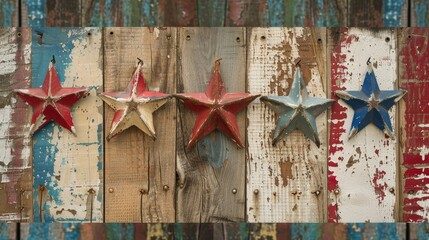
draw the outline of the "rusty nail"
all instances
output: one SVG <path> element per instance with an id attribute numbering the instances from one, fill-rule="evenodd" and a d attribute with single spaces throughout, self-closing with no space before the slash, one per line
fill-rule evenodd
<path id="1" fill-rule="evenodd" d="M 233 194 L 236 194 L 237 193 L 237 189 L 235 188 L 233 188 L 232 191 Z"/>
<path id="2" fill-rule="evenodd" d="M 181 188 L 185 187 L 184 186 L 184 184 L 182 183 L 178 186 Z"/>
<path id="3" fill-rule="evenodd" d="M 317 190 L 313 193 L 317 196 L 320 195 L 321 191 L 319 190 Z"/>
<path id="4" fill-rule="evenodd" d="M 394 188 L 393 187 L 389 189 L 389 192 L 394 193 Z"/>
<path id="5" fill-rule="evenodd" d="M 412 189 L 408 191 L 408 194 L 414 194 L 414 189 L 413 191 Z"/>
<path id="6" fill-rule="evenodd" d="M 186 37 L 186 41 L 187 39 L 188 41 L 191 39 L 190 35 L 187 35 Z"/>
<path id="7" fill-rule="evenodd" d="M 370 65 L 371 61 L 371 57 L 369 57 L 367 61 L 367 65 Z"/>
<path id="8" fill-rule="evenodd" d="M 256 195 L 260 194 L 259 193 L 259 190 L 257 189 L 256 189 L 252 192 Z"/>
<path id="9" fill-rule="evenodd" d="M 89 194 L 94 194 L 95 192 L 96 191 L 92 188 L 91 187 L 88 191 Z"/>
<path id="10" fill-rule="evenodd" d="M 275 192 L 273 192 L 273 194 L 275 197 L 277 193 Z"/>
<path id="11" fill-rule="evenodd" d="M 109 190 L 109 193 L 113 193 L 114 191 L 114 189 L 113 188 L 109 188 L 108 192 Z"/>
<path id="12" fill-rule="evenodd" d="M 21 32 L 18 32 L 17 35 L 19 37 L 23 36 L 22 35 Z"/>
<path id="13" fill-rule="evenodd" d="M 335 189 L 334 192 L 335 195 L 337 195 L 341 192 L 340 191 L 339 189 Z"/>
<path id="14" fill-rule="evenodd" d="M 140 189 L 140 194 L 142 194 L 142 195 L 147 193 L 148 192 L 144 189 Z"/>
<path id="15" fill-rule="evenodd" d="M 168 185 L 164 185 L 163 188 L 164 191 L 168 191 L 169 190 L 169 186 Z"/>

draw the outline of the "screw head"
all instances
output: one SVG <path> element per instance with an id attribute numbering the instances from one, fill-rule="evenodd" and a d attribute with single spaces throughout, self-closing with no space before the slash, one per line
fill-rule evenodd
<path id="1" fill-rule="evenodd" d="M 179 186 L 180 188 L 184 188 L 184 184 L 182 182 Z"/>
<path id="2" fill-rule="evenodd" d="M 319 190 L 317 190 L 314 192 L 316 196 L 320 195 L 321 191 Z"/>
<path id="3" fill-rule="evenodd" d="M 112 188 L 110 188 L 108 189 L 109 193 L 113 193 L 114 191 L 114 189 Z"/>
<path id="4" fill-rule="evenodd" d="M 233 194 L 236 194 L 237 193 L 237 189 L 235 188 L 233 188 L 232 191 Z"/>
<path id="5" fill-rule="evenodd" d="M 169 186 L 168 185 L 164 185 L 163 188 L 164 191 L 168 191 L 169 190 Z"/>
<path id="6" fill-rule="evenodd" d="M 189 41 L 191 38 L 188 34 L 186 37 L 187 38 L 185 39 Z"/>
<path id="7" fill-rule="evenodd" d="M 95 192 L 96 191 L 92 188 L 91 187 L 88 191 L 89 194 L 94 194 Z"/>
<path id="8" fill-rule="evenodd" d="M 414 189 L 413 191 L 412 189 L 408 191 L 408 194 L 414 194 Z"/>
<path id="9" fill-rule="evenodd" d="M 339 189 L 335 189 L 334 192 L 335 195 L 337 195 L 341 192 L 340 191 Z"/>
<path id="10" fill-rule="evenodd" d="M 394 193 L 394 188 L 393 187 L 389 189 L 389 192 Z"/>
<path id="11" fill-rule="evenodd" d="M 252 192 L 256 195 L 260 194 L 259 193 L 259 190 L 257 189 L 256 189 Z"/>

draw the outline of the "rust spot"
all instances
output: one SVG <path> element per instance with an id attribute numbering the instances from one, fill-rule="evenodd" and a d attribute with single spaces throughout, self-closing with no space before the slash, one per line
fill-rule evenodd
<path id="1" fill-rule="evenodd" d="M 275 178 L 275 185 L 278 186 L 279 186 L 279 180 L 277 176 Z"/>
<path id="2" fill-rule="evenodd" d="M 282 186 L 286 187 L 288 183 L 288 179 L 293 179 L 292 170 L 292 162 L 290 161 L 281 161 L 283 162 L 279 162 L 280 167 L 281 175 L 283 182 Z"/>
<path id="3" fill-rule="evenodd" d="M 348 161 L 346 165 L 347 168 L 353 167 L 352 166 L 356 163 L 360 161 L 358 159 L 354 159 L 353 156 L 351 156 Z"/>

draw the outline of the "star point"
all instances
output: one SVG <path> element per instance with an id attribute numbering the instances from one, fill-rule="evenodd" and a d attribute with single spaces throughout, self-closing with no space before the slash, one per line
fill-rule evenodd
<path id="1" fill-rule="evenodd" d="M 156 140 L 156 135 L 153 120 L 153 113 L 165 104 L 166 104 L 171 97 L 170 95 L 158 92 L 147 91 L 146 84 L 142 72 L 142 67 L 143 63 L 140 59 L 139 61 L 128 86 L 123 92 L 108 92 L 100 94 L 100 98 L 115 111 L 110 130 L 106 140 L 110 141 L 114 137 L 130 127 L 135 126 L 154 140 Z"/>
<path id="2" fill-rule="evenodd" d="M 81 98 L 90 91 L 86 88 L 62 88 L 59 78 L 54 66 L 53 60 L 49 65 L 45 78 L 41 88 L 18 89 L 14 91 L 18 96 L 30 105 L 33 109 L 33 113 L 31 121 L 29 135 L 32 135 L 48 123 L 53 121 L 70 131 L 73 135 L 77 136 L 71 114 L 71 107 Z"/>
<path id="3" fill-rule="evenodd" d="M 393 130 L 388 111 L 392 107 L 407 93 L 403 90 L 380 90 L 376 77 L 371 64 L 369 64 L 368 67 L 361 90 L 357 91 L 337 91 L 334 93 L 354 110 L 354 114 L 350 131 L 348 138 L 350 139 L 358 134 L 358 132 L 371 123 L 375 125 L 379 129 L 393 139 L 395 139 Z"/>
<path id="4" fill-rule="evenodd" d="M 259 96 L 245 93 L 228 93 L 225 88 L 220 74 L 220 59 L 215 61 L 214 69 L 209 83 L 204 93 L 192 93 L 174 94 L 174 96 L 188 108 L 197 114 L 192 134 L 187 145 L 187 150 L 189 150 L 199 141 L 216 129 L 220 131 L 230 138 L 239 148 L 243 148 L 244 144 L 240 136 L 238 124 L 235 115 L 247 106 L 251 102 Z"/>
<path id="5" fill-rule="evenodd" d="M 288 96 L 265 96 L 261 97 L 261 101 L 265 104 L 279 116 L 274 133 L 272 144 L 274 146 L 289 133 L 297 129 L 302 131 L 306 137 L 315 143 L 317 147 L 320 147 L 320 141 L 317 130 L 316 117 L 330 107 L 334 100 L 329 99 L 310 97 L 304 82 L 299 65 L 297 65 L 293 82 Z"/>

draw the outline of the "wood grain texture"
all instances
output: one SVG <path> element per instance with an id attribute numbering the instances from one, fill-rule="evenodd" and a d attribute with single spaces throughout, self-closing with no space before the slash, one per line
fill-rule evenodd
<path id="1" fill-rule="evenodd" d="M 47 223 L 38 223 L 35 222 L 31 223 L 24 223 L 20 225 L 20 240 L 46 239 L 69 240 L 81 239 L 80 230 L 81 224 L 77 223 L 59 223 L 55 222 Z"/>
<path id="2" fill-rule="evenodd" d="M 160 19 L 160 25 L 167 26 L 198 26 L 198 17 L 196 0 L 159 0 L 158 4 Z"/>
<path id="3" fill-rule="evenodd" d="M 92 221 L 97 222 L 102 221 L 103 205 L 103 116 L 102 101 L 96 95 L 102 91 L 103 85 L 103 64 L 101 28 L 34 28 L 32 42 L 32 87 L 37 88 L 41 86 L 45 78 L 49 63 L 54 55 L 56 60 L 56 68 L 60 80 L 63 87 L 84 87 L 89 88 L 89 95 L 76 103 L 72 108 L 72 115 L 77 134 L 76 136 L 53 122 L 49 123 L 33 135 L 33 213 L 35 222 L 68 221 Z M 91 189 L 96 192 L 90 194 Z M 31 111 L 29 106 L 27 111 Z"/>
<path id="4" fill-rule="evenodd" d="M 410 238 L 409 239 L 415 240 L 419 240 L 428 239 L 429 237 L 429 223 L 410 223 L 409 226 L 409 234 Z"/>
<path id="5" fill-rule="evenodd" d="M 30 0 L 22 0 L 21 18 L 22 26 L 29 27 L 77 27 L 82 26 L 81 17 L 81 0 L 66 1 L 56 0 L 40 0 L 36 1 Z"/>
<path id="6" fill-rule="evenodd" d="M 179 110 L 177 114 L 177 169 L 179 185 L 176 198 L 176 222 L 192 222 L 245 221 L 245 149 L 237 149 L 236 145 L 217 130 L 210 134 L 189 151 L 185 149 L 194 125 L 195 115 L 192 111 L 179 104 Z M 244 28 L 184 28 L 179 30 L 178 46 L 180 50 L 179 55 L 180 63 L 178 75 L 177 93 L 204 92 L 212 74 L 215 60 L 221 58 L 220 72 L 225 86 L 228 92 L 245 92 L 246 33 Z M 237 114 L 237 118 L 241 139 L 245 139 L 245 110 Z M 223 166 L 214 169 L 207 161 L 223 161 Z M 238 190 L 236 194 L 231 193 L 234 188 Z"/>
<path id="7" fill-rule="evenodd" d="M 408 26 L 408 0 L 348 0 L 348 19 L 347 26 L 356 27 L 391 27 Z"/>
<path id="8" fill-rule="evenodd" d="M 0 29 L 0 51 L 2 60 L 0 72 L 0 222 L 7 221 L 31 221 L 32 217 L 32 178 L 31 137 L 28 136 L 29 126 L 29 119 L 31 115 L 27 108 L 27 105 L 13 93 L 13 90 L 20 88 L 26 88 L 30 86 L 31 72 L 31 29 L 23 28 L 8 28 L 6 29 Z"/>
<path id="9" fill-rule="evenodd" d="M 295 131 L 283 138 L 276 146 L 272 146 L 272 139 L 277 118 L 274 112 L 259 100 L 255 100 L 248 108 L 247 140 L 248 144 L 247 157 L 247 214 L 249 222 L 326 222 L 326 170 L 328 141 L 327 122 L 327 112 L 321 114 L 316 121 L 321 144 L 320 149 L 299 131 Z M 326 29 L 322 28 L 250 28 L 248 32 L 249 39 L 248 46 L 247 87 L 251 94 L 260 94 L 264 96 L 284 96 L 288 95 L 295 71 L 295 64 L 300 58 L 303 77 L 310 95 L 314 97 L 326 97 Z M 316 195 L 316 191 L 320 191 L 320 195 Z"/>
<path id="10" fill-rule="evenodd" d="M 348 136 L 354 112 L 346 103 L 334 96 L 334 92 L 338 90 L 360 90 L 367 70 L 366 60 L 370 59 L 372 65 L 381 90 L 390 90 L 397 89 L 397 40 L 395 30 L 378 30 L 374 31 L 355 28 L 329 28 L 328 33 L 328 53 L 327 62 L 330 67 L 327 78 L 331 80 L 331 98 L 339 100 L 333 104 L 331 109 L 328 168 L 328 214 L 329 222 L 351 222 L 356 221 L 360 222 L 367 221 L 391 222 L 398 218 L 397 194 L 399 191 L 396 185 L 398 179 L 397 162 L 397 142 L 387 137 L 371 123 L 350 140 Z M 389 111 L 391 120 L 397 140 L 399 136 L 396 121 L 396 106 Z"/>
<path id="11" fill-rule="evenodd" d="M 136 26 L 159 26 L 163 24 L 160 21 L 160 15 L 158 11 L 158 6 L 161 1 L 155 0 L 127 0 L 123 1 L 119 0 L 91 0 L 89 1 L 82 1 L 82 26 L 105 26 L 109 27 Z"/>
<path id="12" fill-rule="evenodd" d="M 304 0 L 267 0 L 268 10 L 268 26 L 275 26 L 300 27 L 306 26 L 311 27 L 315 26 L 319 27 L 338 26 L 342 26 L 346 25 L 347 1 L 345 0 L 335 0 L 331 1 L 321 0 L 316 1 Z"/>
<path id="13" fill-rule="evenodd" d="M 9 240 L 13 240 L 17 239 L 17 230 L 16 228 L 17 224 L 15 223 L 0 223 L 0 239 Z"/>
<path id="14" fill-rule="evenodd" d="M 400 161 L 401 159 L 401 174 L 400 172 L 402 186 L 401 197 L 401 221 L 412 222 L 428 221 L 429 217 L 429 189 L 427 185 L 429 182 L 429 171 L 428 167 L 429 159 L 429 126 L 428 122 L 429 118 L 428 110 L 429 100 L 426 95 L 429 94 L 429 81 L 427 77 L 429 70 L 429 30 L 422 28 L 406 28 L 399 31 L 399 47 L 398 45 L 399 58 L 398 62 L 399 70 L 400 87 L 408 92 L 400 106 L 401 148 Z"/>
<path id="15" fill-rule="evenodd" d="M 6 28 L 7 27 L 18 27 L 19 19 L 19 0 L 0 0 L 0 27 Z"/>
<path id="16" fill-rule="evenodd" d="M 221 27 L 225 25 L 227 2 L 228 1 L 222 0 L 197 0 L 197 9 L 198 17 L 199 21 L 198 22 L 199 26 L 208 27 Z"/>
<path id="17" fill-rule="evenodd" d="M 411 26 L 414 27 L 428 27 L 429 25 L 429 0 L 409 0 L 410 2 Z"/>
<path id="18" fill-rule="evenodd" d="M 156 141 L 134 127 L 127 130 L 105 143 L 105 171 L 106 197 L 105 218 L 106 222 L 175 222 L 175 214 L 174 196 L 175 190 L 175 165 L 176 147 L 175 143 L 176 127 L 176 108 L 173 99 L 161 109 L 154 113 L 154 120 L 157 137 Z M 143 72 L 149 90 L 162 92 L 170 94 L 175 93 L 176 83 L 175 75 L 176 69 L 176 29 L 122 28 L 104 28 L 105 82 L 105 91 L 123 91 L 129 84 L 138 57 L 144 61 Z M 105 105 L 105 134 L 109 131 L 114 112 L 111 108 Z M 168 187 L 165 191 L 164 186 Z"/>
<path id="19" fill-rule="evenodd" d="M 260 26 L 260 27 L 268 25 L 268 17 L 267 13 L 268 9 L 268 5 L 266 0 L 260 0 L 256 1 L 252 0 L 227 0 L 227 10 L 225 24 L 227 26 L 240 26 L 253 27 Z"/>

